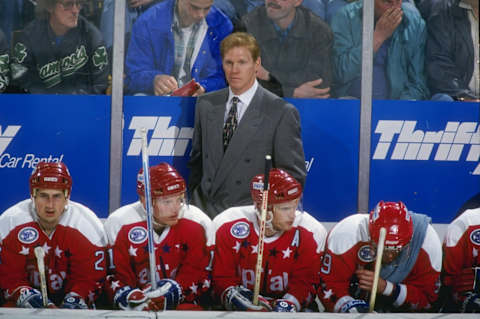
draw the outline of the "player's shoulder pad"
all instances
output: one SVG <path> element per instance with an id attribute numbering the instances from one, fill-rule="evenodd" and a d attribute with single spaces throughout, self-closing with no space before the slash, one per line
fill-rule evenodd
<path id="1" fill-rule="evenodd" d="M 476 226 L 480 225 L 480 207 L 475 209 L 471 209 L 467 210 L 457 217 L 453 222 L 448 225 L 444 241 L 447 247 L 451 247 L 456 246 L 459 240 L 460 240 L 467 230 L 471 229 L 472 226 Z"/>
<path id="2" fill-rule="evenodd" d="M 9 233 L 18 226 L 24 224 L 34 221 L 32 217 L 31 211 L 33 204 L 31 199 L 26 199 L 12 206 L 5 211 L 0 215 L 0 243 L 3 238 L 6 238 Z"/>
<path id="3" fill-rule="evenodd" d="M 253 220 L 253 218 L 256 218 L 255 209 L 254 205 L 248 205 L 246 206 L 239 206 L 228 208 L 218 215 L 213 219 L 213 223 L 215 228 L 215 232 L 225 224 L 232 222 L 239 219 L 244 219 Z"/>
<path id="4" fill-rule="evenodd" d="M 114 244 L 118 235 L 120 231 L 123 226 L 135 223 L 146 220 L 146 214 L 144 210 L 143 206 L 140 201 L 132 203 L 119 208 L 110 214 L 104 224 L 105 230 L 108 240 L 108 242 L 112 245 Z"/>
<path id="5" fill-rule="evenodd" d="M 369 214 L 355 214 L 345 218 L 336 224 L 330 232 L 327 238 L 328 249 L 335 254 L 339 255 L 343 254 L 354 246 L 359 242 L 369 242 L 368 223 Z"/>
<path id="6" fill-rule="evenodd" d="M 193 205 L 189 204 L 184 206 L 185 207 L 183 215 L 183 218 L 194 222 L 202 226 L 205 232 L 207 240 L 207 246 L 211 246 L 214 245 L 215 230 L 214 229 L 213 223 L 209 216 L 205 214 L 202 210 L 197 207 Z"/>
<path id="7" fill-rule="evenodd" d="M 106 235 L 103 224 L 97 216 L 92 210 L 80 203 L 70 200 L 69 201 L 68 207 L 61 219 L 59 224 L 68 227 L 76 229 L 93 244 L 100 247 L 105 247 L 107 243 Z"/>
<path id="8" fill-rule="evenodd" d="M 327 235 L 327 231 L 325 227 L 315 218 L 306 212 L 301 213 L 297 211 L 296 214 L 297 214 L 294 223 L 294 227 L 301 227 L 312 233 L 315 240 L 317 244 L 317 253 L 324 251 Z"/>
<path id="9" fill-rule="evenodd" d="M 425 237 L 424 241 L 422 245 L 422 249 L 426 252 L 429 257 L 431 265 L 436 271 L 440 272 L 442 264 L 442 251 L 441 242 L 437 233 L 430 223 L 427 228 Z"/>

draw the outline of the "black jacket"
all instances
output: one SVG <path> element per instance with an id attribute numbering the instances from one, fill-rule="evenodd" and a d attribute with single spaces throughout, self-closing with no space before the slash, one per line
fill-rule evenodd
<path id="1" fill-rule="evenodd" d="M 103 94 L 107 86 L 108 68 L 108 55 L 100 31 L 91 23 L 79 16 L 78 25 L 65 34 L 60 44 L 56 45 L 56 37 L 49 25 L 48 20 L 42 19 L 37 19 L 31 22 L 24 30 L 13 48 L 11 66 L 11 73 L 13 82 L 30 93 L 49 94 Z"/>
<path id="2" fill-rule="evenodd" d="M 428 23 L 428 35 L 426 51 L 426 65 L 428 84 L 432 94 L 439 93 L 445 93 L 456 99 L 465 97 L 470 98 L 477 98 L 468 87 L 473 73 L 474 61 L 474 52 L 473 43 L 471 35 L 471 27 L 467 10 L 463 9 L 458 6 L 459 0 L 452 0 L 450 1 L 445 1 L 445 6 L 431 17 Z"/>

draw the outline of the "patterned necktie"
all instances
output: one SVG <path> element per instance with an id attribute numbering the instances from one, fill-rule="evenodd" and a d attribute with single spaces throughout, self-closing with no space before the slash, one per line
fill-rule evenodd
<path id="1" fill-rule="evenodd" d="M 223 135 L 223 141 L 224 151 L 226 150 L 235 130 L 238 124 L 237 115 L 237 105 L 239 101 L 239 98 L 235 96 L 232 100 L 232 105 L 229 112 L 224 126 Z"/>

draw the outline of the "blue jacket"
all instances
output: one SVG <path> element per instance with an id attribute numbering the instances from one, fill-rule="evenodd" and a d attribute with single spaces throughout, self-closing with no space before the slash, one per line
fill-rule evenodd
<path id="1" fill-rule="evenodd" d="M 134 24 L 126 58 L 126 84 L 128 93 L 140 93 L 153 94 L 153 80 L 157 74 L 171 74 L 174 67 L 174 37 L 172 29 L 175 0 L 167 0 L 152 7 L 140 16 Z M 198 55 L 193 65 L 191 76 L 204 87 L 207 92 L 226 87 L 219 47 L 221 41 L 232 32 L 233 26 L 229 19 L 221 12 L 212 6 L 206 18 L 208 29 Z"/>
<path id="2" fill-rule="evenodd" d="M 410 4 L 402 3 L 403 17 L 402 21 L 391 37 L 391 43 L 388 49 L 387 76 L 390 87 L 390 95 L 389 99 L 418 100 L 429 98 L 429 92 L 427 87 L 424 67 L 426 35 L 426 26 L 418 11 Z M 331 27 L 334 34 L 334 44 L 333 48 L 336 95 L 341 97 L 348 94 L 350 87 L 357 77 L 361 77 L 362 53 L 362 19 L 363 1 L 359 1 L 347 5 L 338 10 L 331 23 Z"/>

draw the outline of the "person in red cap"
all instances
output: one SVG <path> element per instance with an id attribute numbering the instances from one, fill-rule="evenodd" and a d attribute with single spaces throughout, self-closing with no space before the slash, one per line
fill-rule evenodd
<path id="1" fill-rule="evenodd" d="M 408 211 L 403 202 L 388 202 L 380 201 L 369 214 L 354 214 L 340 221 L 330 232 L 328 237 L 322 266 L 320 270 L 321 281 L 318 291 L 318 298 L 327 311 L 346 313 L 359 312 L 369 312 L 369 294 L 372 290 L 374 278 L 374 267 L 380 230 L 383 226 L 386 230 L 386 235 L 376 297 L 375 312 L 419 312 L 429 310 L 438 297 L 442 256 L 441 243 L 437 234 L 430 224 L 430 217 Z"/>
<path id="2" fill-rule="evenodd" d="M 250 189 L 254 205 L 232 207 L 219 214 L 213 221 L 216 230 L 215 255 L 212 273 L 214 292 L 226 310 L 241 311 L 261 311 L 294 312 L 304 310 L 311 302 L 315 293 L 313 286 L 318 280 L 318 271 L 327 233 L 325 227 L 313 217 L 299 208 L 299 204 L 302 193 L 302 185 L 282 169 L 271 169 L 269 176 L 268 204 L 266 221 L 263 260 L 263 273 L 260 282 L 259 305 L 254 305 L 252 301 L 255 279 L 255 272 L 258 254 L 259 228 L 262 200 L 264 175 L 257 175 L 251 180 Z"/>
<path id="3" fill-rule="evenodd" d="M 152 217 L 156 271 L 157 290 L 152 290 L 149 266 L 148 234 L 144 178 L 143 169 L 139 172 L 137 180 L 137 192 L 139 200 L 131 204 L 121 207 L 110 215 L 104 224 L 108 239 L 112 274 L 108 276 L 105 289 L 116 308 L 126 310 L 160 311 L 167 309 L 203 309 L 199 306 L 210 287 L 209 269 L 213 240 L 211 219 L 195 206 L 187 204 L 185 197 L 186 185 L 182 176 L 168 163 L 161 163 L 149 168 L 151 197 L 153 209 Z"/>
<path id="4" fill-rule="evenodd" d="M 30 199 L 23 200 L 5 211 L 0 217 L 0 287 L 4 292 L 5 306 L 28 308 L 58 307 L 73 309 L 86 309 L 93 304 L 106 274 L 106 262 L 105 249 L 107 241 L 102 222 L 90 209 L 70 199 L 72 187 L 72 178 L 64 162 L 53 163 L 39 162 L 30 178 Z M 45 305 L 42 298 L 39 268 L 35 253 L 36 248 L 41 246 L 44 256 L 47 296 Z"/>

